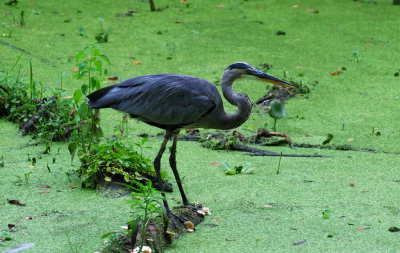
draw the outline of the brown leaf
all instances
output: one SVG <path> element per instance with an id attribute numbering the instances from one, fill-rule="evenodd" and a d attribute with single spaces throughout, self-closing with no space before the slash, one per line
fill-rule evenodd
<path id="1" fill-rule="evenodd" d="M 218 166 L 222 164 L 216 162 L 212 162 L 211 165 Z"/>
<path id="2" fill-rule="evenodd" d="M 354 138 L 351 138 L 347 139 L 348 142 L 350 142 L 354 140 Z"/>
<path id="3" fill-rule="evenodd" d="M 222 4 L 221 4 L 216 6 L 219 8 L 224 8 L 226 6 Z"/>
<path id="4" fill-rule="evenodd" d="M 225 219 L 221 218 L 216 218 L 212 220 L 215 221 L 219 221 L 217 222 L 222 221 Z"/>
<path id="5" fill-rule="evenodd" d="M 264 10 L 266 8 L 264 7 L 257 7 L 258 10 Z"/>
<path id="6" fill-rule="evenodd" d="M 21 203 L 17 200 L 13 200 L 7 199 L 8 203 L 20 206 L 26 206 L 26 204 L 23 204 Z"/>
<path id="7" fill-rule="evenodd" d="M 48 185 L 39 185 L 35 187 L 39 188 L 50 188 L 50 186 Z"/>
<path id="8" fill-rule="evenodd" d="M 356 229 L 359 231 L 371 229 L 368 227 L 357 227 Z"/>
<path id="9" fill-rule="evenodd" d="M 139 65 L 143 64 L 139 61 L 135 61 L 134 63 L 133 61 L 133 65 Z"/>
<path id="10" fill-rule="evenodd" d="M 297 4 L 292 6 L 294 8 L 299 8 L 301 6 Z"/>
<path id="11" fill-rule="evenodd" d="M 73 189 L 77 188 L 77 186 L 71 185 L 70 184 L 70 188 Z"/>
<path id="12" fill-rule="evenodd" d="M 338 75 L 342 73 L 342 70 L 338 69 L 340 70 L 335 71 L 330 73 L 330 75 Z"/>
<path id="13" fill-rule="evenodd" d="M 110 77 L 106 80 L 114 81 L 117 81 L 118 80 L 118 76 L 114 76 L 116 77 Z"/>
<path id="14" fill-rule="evenodd" d="M 51 191 L 43 191 L 38 193 L 42 194 L 51 193 L 49 192 Z"/>
<path id="15" fill-rule="evenodd" d="M 306 241 L 307 240 L 303 240 L 298 242 L 293 243 L 293 245 L 297 246 L 305 243 Z"/>
<path id="16" fill-rule="evenodd" d="M 16 227 L 16 225 L 14 224 L 8 224 L 8 228 L 11 229 Z"/>
<path id="17" fill-rule="evenodd" d="M 184 22 L 182 21 L 175 21 L 175 24 L 182 24 Z"/>
<path id="18" fill-rule="evenodd" d="M 23 218 L 26 220 L 32 220 L 34 218 L 31 216 L 27 216 Z"/>
<path id="19" fill-rule="evenodd" d="M 350 187 L 354 187 L 355 186 L 352 182 L 350 185 Z"/>
<path id="20" fill-rule="evenodd" d="M 79 68 L 71 68 L 71 71 L 75 72 L 79 71 Z"/>

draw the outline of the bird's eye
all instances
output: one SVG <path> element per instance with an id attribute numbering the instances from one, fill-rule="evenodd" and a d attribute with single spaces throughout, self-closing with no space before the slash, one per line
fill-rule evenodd
<path id="1" fill-rule="evenodd" d="M 253 71 L 250 69 L 246 69 L 245 68 L 244 73 L 249 75 L 253 74 Z"/>

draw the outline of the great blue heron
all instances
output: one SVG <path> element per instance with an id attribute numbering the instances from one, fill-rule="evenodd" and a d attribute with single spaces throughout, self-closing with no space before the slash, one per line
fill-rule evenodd
<path id="1" fill-rule="evenodd" d="M 246 63 L 238 62 L 227 67 L 223 74 L 221 85 L 223 94 L 228 102 L 239 108 L 234 114 L 226 114 L 221 97 L 216 87 L 206 80 L 189 76 L 173 74 L 160 74 L 141 76 L 128 79 L 118 84 L 102 88 L 92 93 L 87 96 L 89 105 L 91 109 L 106 108 L 111 108 L 128 113 L 133 117 L 149 124 L 166 130 L 165 136 L 154 162 L 154 166 L 160 191 L 163 191 L 163 184 L 160 171 L 160 164 L 162 155 L 171 136 L 173 136 L 173 141 L 170 151 L 169 161 L 181 195 L 184 206 L 191 206 L 184 192 L 176 166 L 176 149 L 179 132 L 182 128 L 233 129 L 243 124 L 249 117 L 252 105 L 250 100 L 246 94 L 236 94 L 232 87 L 234 81 L 241 78 L 254 77 L 259 80 L 286 87 L 293 87 L 290 83 L 271 76 L 257 69 Z M 169 216 L 173 215 L 163 194 L 164 198 L 164 205 Z"/>

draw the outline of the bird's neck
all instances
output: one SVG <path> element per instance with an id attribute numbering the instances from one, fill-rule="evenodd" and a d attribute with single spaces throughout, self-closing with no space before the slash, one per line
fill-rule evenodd
<path id="1" fill-rule="evenodd" d="M 236 78 L 228 73 L 225 72 L 221 81 L 222 91 L 225 98 L 229 103 L 238 107 L 238 110 L 232 114 L 228 114 L 225 112 L 221 119 L 223 122 L 224 129 L 232 129 L 237 127 L 243 124 L 250 116 L 251 110 L 252 105 L 250 100 L 246 94 L 237 94 L 233 89 L 233 83 Z"/>

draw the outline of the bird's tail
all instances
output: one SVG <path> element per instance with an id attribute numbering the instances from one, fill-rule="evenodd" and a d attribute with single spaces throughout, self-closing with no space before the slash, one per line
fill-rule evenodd
<path id="1" fill-rule="evenodd" d="M 107 103 L 107 99 L 104 99 L 104 96 L 108 94 L 116 85 L 112 85 L 100 89 L 87 95 L 87 101 L 89 105 L 90 108 L 93 109 L 105 108 L 109 107 L 109 103 Z"/>

